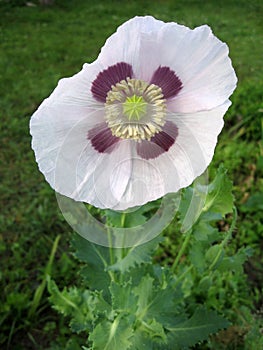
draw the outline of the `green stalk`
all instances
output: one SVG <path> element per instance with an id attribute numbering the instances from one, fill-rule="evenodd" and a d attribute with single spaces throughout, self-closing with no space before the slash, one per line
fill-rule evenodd
<path id="1" fill-rule="evenodd" d="M 112 241 L 111 228 L 109 228 L 107 229 L 108 239 L 109 248 L 110 260 L 110 264 L 113 265 L 114 263 L 114 257 L 113 252 Z"/>
<path id="2" fill-rule="evenodd" d="M 235 206 L 233 209 L 233 220 L 229 229 L 224 239 L 221 243 L 220 245 L 220 249 L 216 256 L 214 260 L 211 264 L 209 268 L 210 271 L 212 271 L 214 267 L 215 267 L 217 263 L 220 258 L 224 248 L 227 243 L 232 236 L 233 230 L 235 229 L 237 218 L 237 210 Z"/>
<path id="3" fill-rule="evenodd" d="M 191 237 L 192 230 L 190 228 L 190 230 L 186 232 L 184 240 L 182 245 L 180 249 L 172 266 L 172 271 L 174 272 L 176 268 L 179 263 L 181 258 L 185 251 L 187 247 Z"/>

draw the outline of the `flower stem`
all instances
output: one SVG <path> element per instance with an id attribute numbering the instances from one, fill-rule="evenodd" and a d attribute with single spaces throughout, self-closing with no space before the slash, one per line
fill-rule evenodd
<path id="1" fill-rule="evenodd" d="M 121 218 L 121 227 L 124 228 L 125 226 L 126 213 L 124 212 L 123 211 Z"/>
<path id="2" fill-rule="evenodd" d="M 226 244 L 232 236 L 233 230 L 235 229 L 237 218 L 237 210 L 235 206 L 233 209 L 233 219 L 230 227 L 226 234 L 226 235 L 224 239 L 221 243 L 220 245 L 220 249 L 211 265 L 210 264 L 209 270 L 212 271 L 216 265 L 221 256 L 221 255 Z"/>
<path id="3" fill-rule="evenodd" d="M 181 280 L 183 280 L 188 273 L 192 270 L 194 266 L 192 265 L 191 265 L 181 274 L 180 275 L 173 285 L 173 287 L 177 286 Z"/>
<path id="4" fill-rule="evenodd" d="M 124 234 L 122 243 L 121 254 L 122 258 L 124 258 L 126 254 L 126 249 L 124 247 L 125 240 L 125 236 Z M 121 228 L 124 228 L 125 226 L 126 213 L 124 212 L 123 211 L 121 218 Z"/>
<path id="5" fill-rule="evenodd" d="M 114 263 L 114 257 L 113 250 L 112 241 L 111 228 L 108 228 L 107 232 L 108 234 L 108 239 L 109 249 L 110 261 L 110 265 L 113 265 Z"/>
<path id="6" fill-rule="evenodd" d="M 174 272 L 181 258 L 184 253 L 189 242 L 191 237 L 192 230 L 190 228 L 190 230 L 186 232 L 184 240 L 182 245 L 180 249 L 172 266 L 172 271 Z"/>

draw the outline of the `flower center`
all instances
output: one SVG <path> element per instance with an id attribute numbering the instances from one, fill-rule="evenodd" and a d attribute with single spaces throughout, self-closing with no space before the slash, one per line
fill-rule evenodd
<path id="1" fill-rule="evenodd" d="M 125 139 L 132 139 L 138 141 L 145 140 L 149 140 L 157 133 L 161 131 L 164 124 L 165 124 L 166 106 L 164 97 L 161 88 L 154 84 L 149 84 L 141 80 L 128 78 L 114 85 L 107 94 L 105 106 L 106 116 L 106 121 L 113 135 Z"/>
<path id="2" fill-rule="evenodd" d="M 127 97 L 125 102 L 123 104 L 123 114 L 127 116 L 129 120 L 135 120 L 139 121 L 141 118 L 146 112 L 147 106 L 147 101 L 146 103 L 142 96 L 133 95 L 132 97 Z"/>

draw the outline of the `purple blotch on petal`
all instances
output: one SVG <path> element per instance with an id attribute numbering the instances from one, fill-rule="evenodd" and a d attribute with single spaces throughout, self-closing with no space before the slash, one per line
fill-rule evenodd
<path id="1" fill-rule="evenodd" d="M 108 127 L 106 123 L 101 123 L 96 126 L 90 130 L 89 130 L 88 134 L 88 138 L 91 142 L 92 145 L 94 149 L 100 153 L 111 153 L 116 143 L 120 141 L 120 138 L 113 136 L 111 131 Z"/>
<path id="2" fill-rule="evenodd" d="M 91 91 L 95 99 L 101 102 L 105 103 L 107 94 L 111 89 L 113 85 L 115 85 L 119 82 L 128 78 L 128 77 L 132 78 L 133 73 L 131 65 L 124 62 L 120 62 L 116 64 L 111 66 L 106 69 L 100 72 L 92 83 Z"/>
<path id="3" fill-rule="evenodd" d="M 181 81 L 174 71 L 173 71 L 168 67 L 162 67 L 160 66 L 154 73 L 151 79 L 150 83 L 154 84 L 160 87 L 161 87 L 165 99 L 167 99 L 172 98 L 176 96 L 182 88 L 182 83 Z"/>
<path id="4" fill-rule="evenodd" d="M 137 152 L 140 157 L 147 160 L 156 158 L 162 154 L 168 151 L 170 148 L 174 143 L 178 135 L 178 129 L 175 124 L 170 121 L 167 121 L 164 126 L 162 131 L 153 136 L 150 141 L 143 140 L 143 141 L 137 144 Z"/>

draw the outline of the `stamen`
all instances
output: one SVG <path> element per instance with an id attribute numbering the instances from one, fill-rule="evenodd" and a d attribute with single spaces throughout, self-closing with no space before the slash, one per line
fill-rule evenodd
<path id="1" fill-rule="evenodd" d="M 106 121 L 113 135 L 125 139 L 132 139 L 138 141 L 145 140 L 149 140 L 156 134 L 161 131 L 165 122 L 166 106 L 164 97 L 161 88 L 154 84 L 149 84 L 144 81 L 135 79 L 128 78 L 115 84 L 107 94 L 105 106 L 106 114 Z"/>

